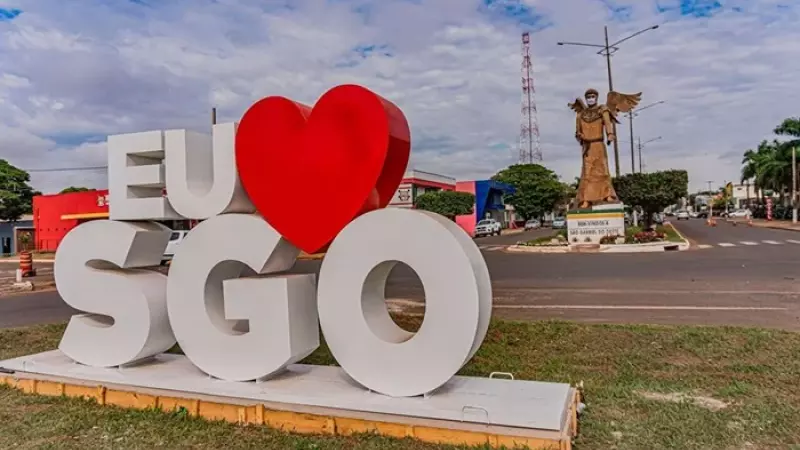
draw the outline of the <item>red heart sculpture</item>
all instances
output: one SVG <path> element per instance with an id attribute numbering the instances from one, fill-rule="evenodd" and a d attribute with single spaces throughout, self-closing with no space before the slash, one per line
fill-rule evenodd
<path id="1" fill-rule="evenodd" d="M 342 85 L 329 90 L 318 101 L 313 109 L 283 97 L 267 97 L 252 105 L 240 120 L 236 135 L 236 162 L 241 183 L 257 210 L 282 236 L 307 253 L 323 251 L 345 226 L 362 213 L 387 206 L 404 176 L 410 153 L 410 130 L 405 116 L 397 106 L 363 87 L 352 85 Z"/>

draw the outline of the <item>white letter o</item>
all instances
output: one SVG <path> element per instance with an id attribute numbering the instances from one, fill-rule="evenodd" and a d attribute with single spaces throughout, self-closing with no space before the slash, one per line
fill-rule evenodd
<path id="1" fill-rule="evenodd" d="M 491 316 L 492 302 L 491 284 L 487 266 L 479 250 L 470 237 L 453 222 L 437 214 L 414 210 L 388 208 L 368 213 L 351 222 L 335 239 L 328 250 L 319 273 L 318 302 L 320 325 L 331 352 L 346 373 L 368 389 L 394 397 L 414 396 L 431 392 L 446 383 L 478 350 L 486 334 Z M 390 270 L 398 262 L 403 262 L 412 268 L 420 278 L 425 292 L 425 317 L 417 334 L 410 333 L 397 326 L 390 317 L 385 304 L 384 289 Z"/>

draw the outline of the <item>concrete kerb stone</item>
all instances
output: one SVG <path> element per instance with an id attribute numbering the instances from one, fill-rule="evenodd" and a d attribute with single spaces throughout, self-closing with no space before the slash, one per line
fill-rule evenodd
<path id="1" fill-rule="evenodd" d="M 570 253 L 570 247 L 565 245 L 563 246 L 536 246 L 514 245 L 506 247 L 506 251 L 510 252 L 529 253 Z"/>
<path id="2" fill-rule="evenodd" d="M 679 243 L 669 242 L 657 242 L 637 244 L 624 244 L 602 245 L 596 248 L 585 248 L 581 245 L 561 246 L 532 246 L 516 245 L 510 246 L 506 249 L 511 252 L 540 253 L 637 253 L 666 252 L 668 247 L 676 247 L 675 250 L 680 251 L 684 251 L 690 249 L 690 242 L 674 227 L 672 227 L 683 241 Z M 665 224 L 669 226 L 673 226 L 669 223 Z"/>
<path id="3" fill-rule="evenodd" d="M 794 227 L 790 225 L 784 226 L 782 222 L 767 222 L 753 220 L 753 227 L 765 228 L 791 231 L 800 232 L 800 226 Z M 747 220 L 736 220 L 726 219 L 726 222 L 731 223 L 735 223 L 739 225 L 747 225 Z"/>

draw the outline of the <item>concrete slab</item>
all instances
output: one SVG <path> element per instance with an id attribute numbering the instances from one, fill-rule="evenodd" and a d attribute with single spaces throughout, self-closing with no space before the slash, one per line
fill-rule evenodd
<path id="1" fill-rule="evenodd" d="M 183 355 L 163 354 L 141 364 L 117 369 L 94 368 L 77 364 L 57 350 L 1 361 L 0 367 L 14 372 L 15 378 L 45 376 L 62 383 L 125 388 L 137 391 L 151 389 L 173 392 L 175 396 L 185 398 L 210 396 L 262 404 L 280 405 L 289 411 L 293 407 L 314 408 L 321 408 L 336 415 L 364 413 L 395 417 L 400 423 L 406 418 L 517 428 L 517 433 L 550 432 L 561 435 L 571 423 L 569 418 L 575 392 L 568 384 L 457 376 L 439 389 L 425 397 L 393 398 L 370 392 L 353 382 L 340 368 L 333 366 L 293 365 L 277 378 L 262 382 L 230 382 L 212 378 L 200 371 Z"/>

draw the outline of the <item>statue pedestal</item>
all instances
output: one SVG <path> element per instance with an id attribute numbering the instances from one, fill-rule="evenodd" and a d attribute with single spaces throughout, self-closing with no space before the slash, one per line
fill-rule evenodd
<path id="1" fill-rule="evenodd" d="M 618 236 L 624 238 L 625 234 L 624 207 L 623 203 L 612 203 L 610 204 L 597 205 L 589 208 L 572 210 L 568 212 L 567 217 L 568 241 L 570 245 L 591 244 L 599 244 L 601 239 L 606 236 Z"/>

